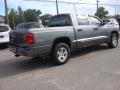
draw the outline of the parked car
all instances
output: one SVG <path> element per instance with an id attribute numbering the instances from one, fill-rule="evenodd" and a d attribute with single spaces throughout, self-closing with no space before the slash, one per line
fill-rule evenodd
<path id="1" fill-rule="evenodd" d="M 114 28 L 115 27 L 117 27 L 118 29 L 119 25 L 119 24 L 117 20 L 115 19 L 103 19 L 103 23 L 107 26 L 110 26 Z"/>
<path id="2" fill-rule="evenodd" d="M 11 27 L 10 29 L 9 25 L 4 24 L 0 24 L 0 44 L 4 44 L 9 43 L 9 34 L 11 30 Z"/>
<path id="3" fill-rule="evenodd" d="M 53 16 L 49 21 L 49 27 L 45 28 L 41 28 L 23 29 L 19 29 L 15 31 L 11 31 L 10 36 L 10 51 L 14 53 L 16 57 L 21 56 L 34 57 L 38 57 L 42 55 L 49 55 L 53 58 L 50 60 L 52 60 L 57 64 L 65 64 L 68 60 L 70 56 L 70 53 L 75 50 L 81 48 L 96 45 L 106 43 L 109 47 L 114 48 L 116 48 L 118 44 L 119 34 L 118 35 L 119 28 L 115 27 L 116 28 L 110 27 L 106 27 L 99 18 L 93 16 L 81 14 L 61 14 L 59 15 Z"/>

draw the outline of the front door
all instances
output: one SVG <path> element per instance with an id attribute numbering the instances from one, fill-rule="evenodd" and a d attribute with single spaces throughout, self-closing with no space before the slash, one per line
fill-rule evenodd
<path id="1" fill-rule="evenodd" d="M 90 19 L 92 27 L 92 28 L 94 31 L 95 36 L 94 43 L 95 44 L 99 44 L 107 41 L 108 39 L 106 30 L 107 31 L 108 31 L 101 23 L 101 22 L 98 18 L 91 16 L 90 15 Z"/>

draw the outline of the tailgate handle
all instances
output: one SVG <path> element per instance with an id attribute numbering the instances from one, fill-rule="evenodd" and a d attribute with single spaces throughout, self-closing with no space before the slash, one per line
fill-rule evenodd
<path id="1" fill-rule="evenodd" d="M 98 28 L 94 28 L 94 30 L 98 30 Z"/>
<path id="2" fill-rule="evenodd" d="M 83 31 L 83 29 L 78 29 L 78 31 Z"/>

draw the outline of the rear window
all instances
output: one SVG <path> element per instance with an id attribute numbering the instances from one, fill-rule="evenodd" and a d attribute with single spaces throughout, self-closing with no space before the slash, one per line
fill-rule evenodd
<path id="1" fill-rule="evenodd" d="M 28 29 L 37 28 L 41 28 L 42 24 L 41 26 L 40 23 L 32 22 L 30 23 L 23 23 L 18 25 L 17 28 L 18 29 Z"/>
<path id="2" fill-rule="evenodd" d="M 49 26 L 50 27 L 54 27 L 67 26 L 71 26 L 72 24 L 71 20 L 69 15 L 56 15 L 58 16 L 54 16 L 54 17 L 50 19 L 48 27 Z"/>
<path id="3" fill-rule="evenodd" d="M 5 26 L 0 26 L 0 32 L 5 32 L 9 30 L 9 27 Z"/>
<path id="4" fill-rule="evenodd" d="M 78 26 L 79 25 L 89 25 L 89 21 L 86 15 L 77 15 Z"/>

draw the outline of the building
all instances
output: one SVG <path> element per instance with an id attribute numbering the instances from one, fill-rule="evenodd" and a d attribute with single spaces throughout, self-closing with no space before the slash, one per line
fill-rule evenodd
<path id="1" fill-rule="evenodd" d="M 4 23 L 4 16 L 0 15 L 0 23 Z"/>

